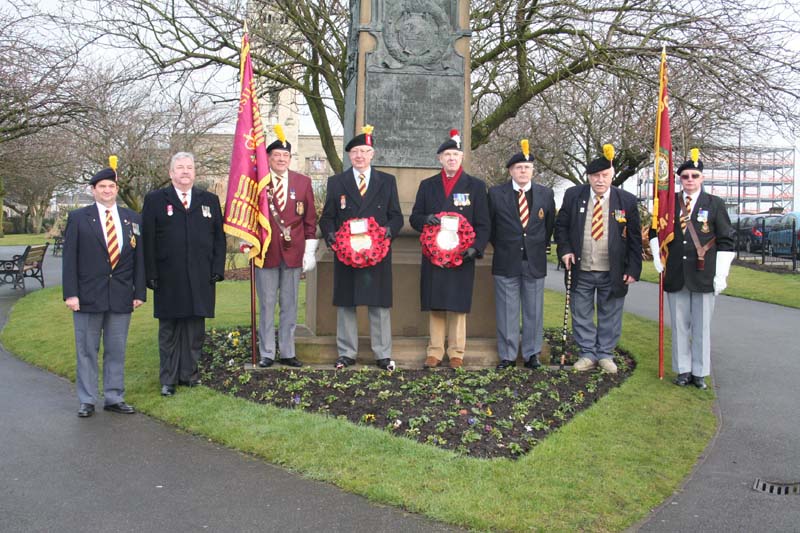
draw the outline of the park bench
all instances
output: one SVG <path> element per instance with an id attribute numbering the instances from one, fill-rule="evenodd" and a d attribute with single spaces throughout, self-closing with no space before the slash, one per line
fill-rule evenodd
<path id="1" fill-rule="evenodd" d="M 42 266 L 48 245 L 47 243 L 42 245 L 28 245 L 22 254 L 16 255 L 9 259 L 0 258 L 0 284 L 13 283 L 14 289 L 25 289 L 25 278 L 32 278 L 36 279 L 44 286 Z"/>
<path id="2" fill-rule="evenodd" d="M 55 256 L 61 256 L 63 251 L 63 244 L 64 240 L 62 236 L 54 236 L 54 241 L 52 249 L 52 254 L 55 258 Z"/>

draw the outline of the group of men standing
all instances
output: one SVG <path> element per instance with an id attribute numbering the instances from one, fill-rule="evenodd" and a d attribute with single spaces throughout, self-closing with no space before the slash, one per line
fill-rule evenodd
<path id="1" fill-rule="evenodd" d="M 553 234 L 571 294 L 574 338 L 581 352 L 574 369 L 618 372 L 612 355 L 621 333 L 623 303 L 629 285 L 638 280 L 643 262 L 639 209 L 635 196 L 611 185 L 614 174 L 612 146 L 585 167 L 589 183 L 567 189 L 561 209 L 556 213 L 553 189 L 534 183 L 534 159 L 525 140 L 506 164 L 510 180 L 487 189 L 483 181 L 463 171 L 463 152 L 458 134 L 452 134 L 436 151 L 443 170 L 420 183 L 409 222 L 416 231 L 442 224 L 439 213 L 458 213 L 474 230 L 474 240 L 464 251 L 459 265 L 444 269 L 421 257 L 420 308 L 429 312 L 430 335 L 424 367 L 439 367 L 446 353 L 451 368 L 461 368 L 466 351 L 466 315 L 471 311 L 475 264 L 489 242 L 494 248 L 492 268 L 496 306 L 498 369 L 513 368 L 520 353 L 528 369 L 538 368 L 543 341 L 543 297 L 549 247 Z M 194 157 L 182 151 L 170 159 L 170 185 L 146 195 L 142 215 L 118 206 L 116 165 L 95 174 L 90 181 L 95 203 L 70 213 L 65 233 L 63 268 L 63 296 L 74 317 L 80 418 L 92 416 L 98 397 L 98 351 L 102 335 L 104 352 L 104 410 L 128 414 L 135 412 L 124 400 L 124 354 L 131 313 L 146 300 L 145 286 L 154 292 L 154 316 L 159 320 L 160 394 L 172 397 L 178 385 L 199 385 L 198 363 L 205 335 L 205 318 L 214 317 L 215 284 L 223 279 L 226 246 L 219 197 L 195 187 Z M 678 168 L 684 192 L 678 194 L 676 234 L 666 268 L 665 290 L 669 292 L 673 331 L 673 369 L 678 373 L 677 384 L 705 388 L 704 378 L 709 372 L 709 325 L 715 294 L 723 289 L 732 257 L 731 225 L 720 199 L 701 191 L 702 163 L 694 159 Z M 302 366 L 294 351 L 300 273 L 314 269 L 317 244 L 315 202 L 310 178 L 290 170 L 291 144 L 281 138 L 269 145 L 270 175 L 268 194 L 273 238 L 255 278 L 260 304 L 259 366 L 270 367 L 277 361 L 292 368 Z M 329 178 L 319 226 L 326 245 L 333 247 L 338 229 L 353 219 L 373 218 L 391 242 L 404 224 L 395 177 L 372 167 L 374 140 L 371 130 L 355 137 L 345 146 L 353 167 Z M 337 369 L 355 364 L 358 351 L 357 306 L 368 306 L 371 346 L 378 368 L 391 368 L 392 251 L 376 264 L 362 269 L 347 265 L 334 255 L 333 305 L 337 308 Z M 275 306 L 280 305 L 278 349 L 273 335 Z M 656 270 L 663 271 L 658 254 L 654 254 Z M 658 250 L 657 237 L 650 246 Z"/>

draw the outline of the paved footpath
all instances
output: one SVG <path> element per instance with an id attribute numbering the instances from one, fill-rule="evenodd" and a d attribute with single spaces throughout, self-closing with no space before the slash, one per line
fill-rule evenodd
<path id="1" fill-rule="evenodd" d="M 697 467 L 681 489 L 645 520 L 632 529 L 650 532 L 700 531 L 800 531 L 800 495 L 768 495 L 751 489 L 756 478 L 783 483 L 800 482 L 800 331 L 800 310 L 767 304 L 722 295 L 717 297 L 712 327 L 712 371 L 720 428 Z M 657 320 L 658 285 L 641 282 L 633 285 L 625 302 L 625 311 Z M 563 291 L 563 273 L 552 270 L 547 277 L 547 288 Z M 671 355 L 666 353 L 665 367 L 669 372 Z"/>
<path id="2" fill-rule="evenodd" d="M 259 460 L 186 434 L 143 415 L 124 416 L 100 411 L 88 419 L 79 419 L 73 383 L 26 364 L 0 348 L 0 532 L 51 531 L 55 532 L 230 531 L 420 532 L 456 530 L 448 526 L 386 506 L 377 505 L 327 484 L 306 479 Z M 0 326 L 4 325 L 11 306 L 22 294 L 0 285 Z M 47 254 L 45 277 L 47 285 L 60 284 L 60 261 Z M 0 247 L 2 258 L 20 252 L 22 248 Z"/>

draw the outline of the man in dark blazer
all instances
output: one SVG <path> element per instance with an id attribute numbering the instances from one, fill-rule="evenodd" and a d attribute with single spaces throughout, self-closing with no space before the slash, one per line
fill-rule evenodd
<path id="1" fill-rule="evenodd" d="M 80 403 L 78 417 L 92 417 L 98 397 L 98 353 L 101 336 L 103 341 L 103 368 L 104 410 L 130 415 L 136 411 L 124 401 L 124 367 L 126 343 L 132 311 L 142 305 L 146 298 L 145 276 L 141 237 L 141 220 L 138 214 L 116 204 L 117 193 L 116 156 L 111 157 L 112 168 L 101 170 L 91 178 L 90 185 L 96 203 L 73 211 L 69 214 L 65 232 L 62 268 L 63 297 L 68 308 L 73 311 L 73 317 L 77 359 L 76 370 L 76 387 Z"/>
<path id="2" fill-rule="evenodd" d="M 375 169 L 370 165 L 374 154 L 373 138 L 370 127 L 365 127 L 366 132 L 356 136 L 345 147 L 353 167 L 328 178 L 325 202 L 319 224 L 327 245 L 331 247 L 335 241 L 335 234 L 342 225 L 350 219 L 374 217 L 378 225 L 386 229 L 386 237 L 391 239 L 397 236 L 403 225 L 403 217 L 400 207 L 396 181 L 393 175 Z M 337 368 L 349 366 L 356 362 L 358 347 L 358 335 L 356 315 L 356 306 L 368 305 L 372 348 L 378 366 L 385 369 L 390 367 L 392 346 L 390 311 L 392 304 L 392 272 L 391 250 L 379 264 L 365 268 L 353 268 L 341 262 L 334 255 L 334 272 L 333 305 L 337 307 L 337 348 L 339 356 L 336 362 Z"/>
<path id="3" fill-rule="evenodd" d="M 497 335 L 497 347 L 500 360 L 497 370 L 515 366 L 522 336 L 522 354 L 526 368 L 533 369 L 541 366 L 538 358 L 543 342 L 544 279 L 547 272 L 547 253 L 554 226 L 555 214 L 554 194 L 552 189 L 532 182 L 534 167 L 527 140 L 521 142 L 522 151 L 514 155 L 506 164 L 512 180 L 489 188 L 489 207 L 492 231 L 490 240 L 494 249 L 492 267 L 495 289 Z M 520 308 L 522 309 L 522 331 L 520 336 Z"/>
<path id="4" fill-rule="evenodd" d="M 192 386 L 200 384 L 197 366 L 205 336 L 205 318 L 214 317 L 215 299 L 215 284 L 223 279 L 226 247 L 219 198 L 212 193 L 194 187 L 195 176 L 194 155 L 180 151 L 171 158 L 169 175 L 173 184 L 147 194 L 143 205 L 144 248 L 147 285 L 154 291 L 154 316 L 159 319 L 159 343 L 161 395 L 173 396 L 177 384 Z"/>
<path id="5" fill-rule="evenodd" d="M 457 130 L 451 130 L 451 137 L 439 147 L 437 154 L 443 170 L 420 183 L 410 218 L 410 225 L 421 233 L 426 225 L 440 225 L 441 221 L 436 215 L 441 212 L 455 212 L 464 216 L 475 232 L 475 241 L 463 254 L 463 262 L 460 266 L 449 268 L 435 267 L 427 257 L 421 257 L 420 299 L 422 311 L 429 311 L 429 323 L 430 337 L 424 367 L 431 368 L 439 366 L 445 352 L 445 335 L 447 331 L 447 353 L 451 369 L 462 367 L 466 341 L 466 316 L 471 307 L 476 258 L 481 258 L 489 237 L 490 225 L 485 182 L 464 172 L 462 168 L 463 154 L 460 137 Z"/>
<path id="6" fill-rule="evenodd" d="M 715 298 L 727 285 L 726 281 L 734 255 L 733 229 L 723 199 L 702 191 L 703 175 L 703 164 L 699 157 L 699 151 L 694 149 L 690 160 L 685 161 L 677 170 L 682 186 L 682 192 L 676 193 L 674 239 L 669 243 L 666 270 L 664 277 L 664 289 L 667 293 L 672 327 L 672 368 L 678 375 L 674 383 L 680 386 L 692 384 L 701 389 L 706 389 L 705 376 L 710 375 L 710 331 Z M 654 265 L 659 274 L 663 271 L 657 234 L 651 229 L 650 247 L 654 252 Z"/>
<path id="7" fill-rule="evenodd" d="M 263 368 L 272 366 L 275 360 L 274 314 L 276 305 L 280 299 L 279 340 L 281 364 L 299 368 L 303 364 L 295 357 L 295 335 L 300 278 L 301 272 L 312 270 L 316 264 L 315 254 L 318 242 L 316 238 L 316 214 L 312 184 L 309 177 L 290 170 L 292 144 L 285 139 L 282 128 L 275 126 L 279 138 L 267 147 L 271 176 L 268 192 L 272 238 L 266 252 L 263 267 L 255 269 L 255 280 L 260 304 L 259 345 L 260 358 L 259 366 Z"/>
<path id="8" fill-rule="evenodd" d="M 566 191 L 561 208 L 557 216 L 555 231 L 558 253 L 566 269 L 572 271 L 571 304 L 574 338 L 580 349 L 580 357 L 574 366 L 575 370 L 586 371 L 599 366 L 608 373 L 617 373 L 617 368 L 613 360 L 613 351 L 621 335 L 623 305 L 628 286 L 639 279 L 642 263 L 642 244 L 639 212 L 635 195 L 611 185 L 614 174 L 613 160 L 614 152 L 613 145 L 604 145 L 604 155 L 590 162 L 586 169 L 589 184 L 571 187 Z M 597 324 L 593 323 L 596 299 Z"/>

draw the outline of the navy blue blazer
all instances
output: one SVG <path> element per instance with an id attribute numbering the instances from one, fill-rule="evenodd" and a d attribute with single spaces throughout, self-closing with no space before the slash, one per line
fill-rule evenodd
<path id="1" fill-rule="evenodd" d="M 532 200 L 529 210 L 530 215 L 527 227 L 523 228 L 519 215 L 518 198 L 511 181 L 489 188 L 489 209 L 492 227 L 490 241 L 494 248 L 492 267 L 492 274 L 507 277 L 516 277 L 522 275 L 523 250 L 527 257 L 528 267 L 534 278 L 544 278 L 547 272 L 547 261 L 546 252 L 553 231 L 556 212 L 553 189 L 532 182 Z"/>
<path id="2" fill-rule="evenodd" d="M 621 297 L 627 295 L 628 287 L 624 282 L 623 276 L 627 274 L 638 281 L 642 266 L 642 240 L 640 219 L 636 197 L 630 193 L 616 187 L 610 187 L 608 237 L 610 273 L 614 297 Z M 589 184 L 570 187 L 565 193 L 562 206 L 557 216 L 555 234 L 559 259 L 569 253 L 575 254 L 576 262 L 573 269 L 573 287 L 580 275 L 580 267 L 586 217 L 591 210 L 589 204 L 591 189 Z M 624 210 L 624 222 L 620 222 L 614 214 Z"/>
<path id="3" fill-rule="evenodd" d="M 133 311 L 133 299 L 146 300 L 146 294 L 141 216 L 128 209 L 118 206 L 123 235 L 118 236 L 120 247 L 120 260 L 112 271 L 104 234 L 105 212 L 101 216 L 95 203 L 69 213 L 65 233 L 62 264 L 62 281 L 63 299 L 78 296 L 81 312 L 102 312 L 129 313 Z"/>
<path id="4" fill-rule="evenodd" d="M 691 221 L 696 230 L 701 246 L 706 244 L 714 237 L 714 242 L 706 253 L 704 270 L 697 271 L 697 254 L 696 247 L 688 231 L 684 235 L 680 225 L 681 207 L 684 195 L 680 192 L 676 193 L 674 239 L 668 246 L 669 252 L 664 279 L 664 291 L 669 292 L 678 292 L 685 286 L 692 292 L 709 293 L 714 292 L 713 281 L 716 270 L 716 261 L 717 251 L 734 251 L 733 230 L 724 202 L 721 198 L 701 191 L 692 210 Z M 705 223 L 697 220 L 701 210 L 704 212 Z"/>

